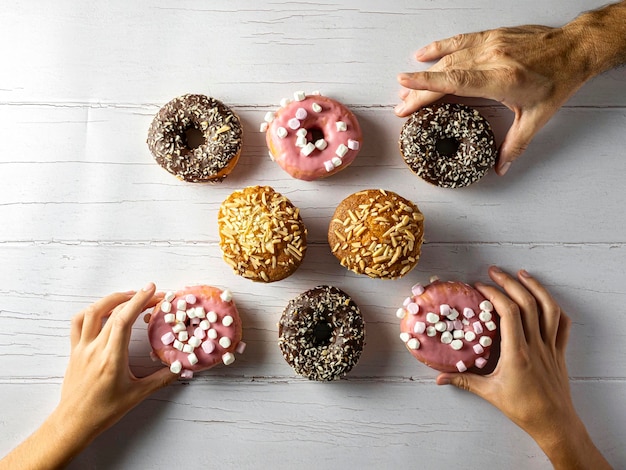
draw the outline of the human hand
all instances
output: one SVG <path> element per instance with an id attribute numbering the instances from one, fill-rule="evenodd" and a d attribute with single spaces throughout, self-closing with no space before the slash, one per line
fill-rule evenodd
<path id="1" fill-rule="evenodd" d="M 514 120 L 501 145 L 495 170 L 500 175 L 504 175 L 512 163 L 524 152 L 535 135 L 570 97 L 590 78 L 597 72 L 593 70 L 588 57 L 590 46 L 570 29 L 531 25 L 509 28 L 504 28 L 469 34 L 462 34 L 427 45 L 416 53 L 416 59 L 421 62 L 439 60 L 425 72 L 401 73 L 397 79 L 404 88 L 400 93 L 401 102 L 395 109 L 396 115 L 404 117 L 448 94 L 469 97 L 479 97 L 498 101 L 514 112 Z"/>
<path id="2" fill-rule="evenodd" d="M 501 354 L 495 369 L 491 374 L 484 376 L 468 373 L 442 373 L 436 378 L 439 385 L 451 384 L 474 393 L 491 403 L 525 431 L 539 444 L 556 468 L 611 468 L 593 444 L 577 414 L 572 401 L 565 356 L 571 321 L 545 288 L 525 271 L 519 271 L 517 280 L 495 267 L 490 267 L 489 274 L 493 281 L 505 291 L 479 283 L 475 286 L 492 303 L 500 318 L 501 344 Z"/>

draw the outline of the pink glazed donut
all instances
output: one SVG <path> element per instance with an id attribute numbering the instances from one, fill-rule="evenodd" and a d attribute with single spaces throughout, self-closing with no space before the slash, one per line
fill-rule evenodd
<path id="1" fill-rule="evenodd" d="M 242 341 L 242 324 L 230 291 L 208 286 L 192 286 L 175 293 L 171 292 L 166 293 L 165 298 L 155 306 L 148 325 L 148 335 L 154 354 L 176 374 L 180 373 L 183 378 L 193 378 L 193 372 L 205 370 L 221 363 L 229 366 L 235 359 L 234 352 L 242 353 L 246 345 Z"/>
<path id="2" fill-rule="evenodd" d="M 411 354 L 417 359 L 430 367 L 443 372 L 463 372 L 474 366 L 481 370 L 487 364 L 492 346 L 499 338 L 498 317 L 491 303 L 482 296 L 476 289 L 462 282 L 444 282 L 437 280 L 424 287 L 417 283 L 412 289 L 412 295 L 405 300 L 403 306 L 397 310 L 397 315 L 401 320 L 400 326 L 401 332 L 400 337 Z"/>
<path id="3" fill-rule="evenodd" d="M 318 94 L 307 95 L 303 92 L 295 92 L 293 100 L 285 99 L 281 100 L 281 107 L 276 113 L 268 112 L 265 117 L 265 121 L 261 126 L 261 132 L 265 131 L 270 157 L 294 178 L 309 181 L 329 176 L 336 173 L 351 164 L 357 155 L 362 143 L 362 135 L 360 127 L 354 114 L 339 102 Z"/>

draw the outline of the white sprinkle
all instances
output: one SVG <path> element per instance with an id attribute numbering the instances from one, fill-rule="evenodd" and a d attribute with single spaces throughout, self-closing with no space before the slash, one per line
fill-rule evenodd
<path id="1" fill-rule="evenodd" d="M 348 148 L 352 150 L 359 150 L 360 146 L 360 142 L 352 139 L 349 139 L 347 143 Z"/>
<path id="2" fill-rule="evenodd" d="M 199 327 L 194 330 L 194 337 L 195 337 L 202 340 L 203 339 L 206 337 L 206 332 L 200 327 Z"/>
<path id="3" fill-rule="evenodd" d="M 289 98 L 282 98 L 280 101 L 280 105 L 281 107 L 285 107 L 293 101 Z"/>
<path id="4" fill-rule="evenodd" d="M 485 323 L 486 328 L 490 331 L 494 331 L 497 327 L 495 322 L 493 321 L 489 321 Z"/>
<path id="5" fill-rule="evenodd" d="M 218 334 L 216 330 L 212 328 L 208 330 L 207 334 L 210 339 L 216 339 L 218 336 Z"/>
<path id="6" fill-rule="evenodd" d="M 195 336 L 191 336 L 193 337 L 189 338 L 188 343 L 190 345 L 194 348 L 196 348 L 201 345 L 202 341 L 201 339 Z"/>
<path id="7" fill-rule="evenodd" d="M 183 343 L 178 340 L 174 340 L 173 345 L 174 348 L 180 351 L 182 351 L 183 347 Z"/>
<path id="8" fill-rule="evenodd" d="M 484 347 L 487 347 L 491 345 L 492 343 L 492 341 L 490 337 L 486 336 L 482 336 L 479 340 L 480 345 Z"/>
<path id="9" fill-rule="evenodd" d="M 232 316 L 228 315 L 222 319 L 222 324 L 227 327 L 231 326 L 233 324 L 234 320 Z"/>
<path id="10" fill-rule="evenodd" d="M 487 360 L 482 357 L 480 357 L 475 360 L 475 366 L 478 368 L 482 369 L 487 364 Z"/>
<path id="11" fill-rule="evenodd" d="M 175 293 L 171 291 L 169 291 L 165 294 L 164 299 L 165 301 L 170 302 L 175 299 Z"/>
<path id="12" fill-rule="evenodd" d="M 347 148 L 344 144 L 340 144 L 336 150 L 335 154 L 340 158 L 342 158 L 346 155 L 348 151 L 348 146 Z"/>
<path id="13" fill-rule="evenodd" d="M 283 127 L 278 127 L 276 131 L 277 136 L 282 139 L 286 137 L 288 134 L 288 130 Z"/>
<path id="14" fill-rule="evenodd" d="M 480 312 L 479 317 L 480 320 L 486 323 L 487 322 L 491 321 L 492 317 L 492 314 L 488 311 L 483 310 L 483 311 Z"/>
<path id="15" fill-rule="evenodd" d="M 211 323 L 215 323 L 217 321 L 218 317 L 216 312 L 214 311 L 209 311 L 206 316 L 207 320 Z"/>
<path id="16" fill-rule="evenodd" d="M 308 115 L 306 109 L 302 108 L 298 108 L 295 113 L 295 117 L 301 121 L 305 119 Z"/>
<path id="17" fill-rule="evenodd" d="M 447 316 L 448 319 L 453 321 L 457 319 L 459 317 L 459 313 L 455 308 L 451 308 L 450 312 Z"/>
<path id="18" fill-rule="evenodd" d="M 275 116 L 275 113 L 270 111 L 269 111 L 265 114 L 264 119 L 264 121 L 268 123 L 270 123 L 274 120 Z"/>
<path id="19" fill-rule="evenodd" d="M 295 101 L 303 101 L 306 97 L 306 95 L 304 91 L 298 91 L 294 92 L 294 97 Z"/>
<path id="20" fill-rule="evenodd" d="M 188 332 L 185 330 L 178 332 L 178 340 L 182 342 L 184 342 L 188 340 L 189 338 Z"/>
<path id="21" fill-rule="evenodd" d="M 190 344 L 187 343 L 183 345 L 182 352 L 187 353 L 192 353 L 194 349 Z"/>
<path id="22" fill-rule="evenodd" d="M 215 349 L 215 345 L 212 341 L 208 340 L 206 341 L 204 341 L 201 346 L 203 351 L 207 354 L 211 354 Z"/>
<path id="23" fill-rule="evenodd" d="M 474 352 L 479 355 L 484 353 L 484 349 L 482 345 L 478 344 L 474 344 L 473 347 Z"/>
<path id="24" fill-rule="evenodd" d="M 337 121 L 336 124 L 336 130 L 340 132 L 343 132 L 347 130 L 347 126 L 345 122 L 341 121 Z"/>
<path id="25" fill-rule="evenodd" d="M 185 322 L 186 318 L 187 320 L 187 315 L 186 311 L 182 310 L 178 310 L 176 313 L 176 320 L 179 322 Z"/>
<path id="26" fill-rule="evenodd" d="M 455 339 L 461 339 L 465 337 L 464 332 L 461 330 L 456 329 L 452 332 L 454 340 Z"/>
<path id="27" fill-rule="evenodd" d="M 171 307 L 172 307 L 170 302 L 164 300 L 161 304 L 160 308 L 162 312 L 166 313 L 170 313 L 171 311 Z"/>
<path id="28" fill-rule="evenodd" d="M 467 368 L 463 361 L 459 361 L 456 363 L 456 367 L 459 372 L 464 372 L 468 369 Z"/>
<path id="29" fill-rule="evenodd" d="M 175 315 L 171 313 L 167 313 L 169 314 L 164 315 L 164 321 L 169 324 L 174 323 L 175 323 L 176 319 Z"/>
<path id="30" fill-rule="evenodd" d="M 175 338 L 175 336 L 171 331 L 166 333 L 161 337 L 161 341 L 164 345 L 168 345 L 174 342 Z"/>
<path id="31" fill-rule="evenodd" d="M 462 349 L 463 345 L 463 344 L 462 340 L 458 339 L 454 339 L 450 344 L 450 345 L 454 350 L 458 350 Z"/>
<path id="32" fill-rule="evenodd" d="M 472 331 L 469 331 L 465 332 L 464 336 L 466 340 L 466 341 L 471 342 L 475 340 L 476 338 L 476 334 Z"/>
<path id="33" fill-rule="evenodd" d="M 406 315 L 406 311 L 405 309 L 401 307 L 402 308 L 398 308 L 396 312 L 396 317 L 400 319 L 404 318 Z"/>
<path id="34" fill-rule="evenodd" d="M 412 286 L 412 294 L 415 296 L 419 296 L 424 293 L 424 287 L 420 284 L 419 283 Z"/>
<path id="35" fill-rule="evenodd" d="M 489 312 L 493 311 L 493 304 L 488 300 L 483 300 L 485 301 L 481 302 L 479 306 L 481 310 L 487 311 Z"/>
<path id="36" fill-rule="evenodd" d="M 417 303 L 411 302 L 407 307 L 407 309 L 411 314 L 415 315 L 419 313 L 419 306 Z"/>
<path id="37" fill-rule="evenodd" d="M 292 118 L 288 120 L 288 127 L 292 129 L 293 130 L 299 129 L 301 124 L 299 120 L 296 118 Z"/>
<path id="38" fill-rule="evenodd" d="M 259 132 L 266 132 L 269 126 L 267 122 L 266 123 L 265 121 L 261 123 L 259 127 Z"/>
<path id="39" fill-rule="evenodd" d="M 315 146 L 313 143 L 309 142 L 301 149 L 301 153 L 306 156 L 308 156 L 315 150 Z"/>
<path id="40" fill-rule="evenodd" d="M 441 332 L 443 332 L 447 330 L 447 325 L 445 322 L 441 321 L 440 321 L 436 323 L 435 326 L 436 331 Z"/>
<path id="41" fill-rule="evenodd" d="M 405 332 L 401 332 L 399 336 L 401 340 L 405 343 L 409 341 L 411 338 L 410 334 Z"/>
<path id="42" fill-rule="evenodd" d="M 179 322 L 172 327 L 172 331 L 177 334 L 178 333 L 186 329 L 185 323 Z"/>
<path id="43" fill-rule="evenodd" d="M 271 161 L 275 161 L 275 157 L 274 156 L 271 152 L 272 151 L 268 151 L 268 155 Z"/>
<path id="44" fill-rule="evenodd" d="M 324 161 L 324 166 L 327 172 L 330 172 L 334 170 L 335 168 L 331 160 L 326 160 L 328 161 Z"/>
<path id="45" fill-rule="evenodd" d="M 198 359 L 195 353 L 191 352 L 193 353 L 188 354 L 188 360 L 190 364 L 190 365 L 194 365 L 198 363 Z"/>
<path id="46" fill-rule="evenodd" d="M 465 307 L 467 308 L 464 308 L 463 313 L 464 317 L 468 319 L 474 317 L 475 315 L 475 313 L 473 309 L 469 308 Z"/>
<path id="47" fill-rule="evenodd" d="M 419 349 L 420 345 L 420 344 L 419 340 L 415 338 L 411 338 L 407 343 L 407 345 L 411 350 L 415 350 Z"/>
<path id="48" fill-rule="evenodd" d="M 422 322 L 419 321 L 414 324 L 413 332 L 417 334 L 421 334 L 425 332 L 426 328 L 426 324 L 423 322 Z"/>
<path id="49" fill-rule="evenodd" d="M 430 277 L 429 280 L 430 283 L 433 283 L 439 280 L 439 277 L 436 275 L 434 275 Z"/>
<path id="50" fill-rule="evenodd" d="M 440 307 L 440 315 L 443 317 L 447 317 L 450 313 L 451 309 L 449 305 L 447 304 L 441 304 Z"/>
<path id="51" fill-rule="evenodd" d="M 335 168 L 336 168 L 342 165 L 343 162 L 342 162 L 341 158 L 337 157 L 333 157 L 331 160 L 331 162 Z"/>
<path id="52" fill-rule="evenodd" d="M 476 334 L 480 334 L 483 333 L 483 328 L 481 323 L 477 321 L 476 321 L 472 323 L 472 325 L 473 329 Z"/>
<path id="53" fill-rule="evenodd" d="M 230 290 L 228 289 L 224 289 L 220 295 L 221 300 L 225 302 L 230 302 L 232 299 L 232 294 Z"/>
<path id="54" fill-rule="evenodd" d="M 427 336 L 432 337 L 436 336 L 437 332 L 434 326 L 429 326 L 426 328 L 426 332 Z"/>
<path id="55" fill-rule="evenodd" d="M 315 143 L 315 147 L 319 150 L 324 150 L 328 145 L 325 139 L 318 139 Z"/>
<path id="56" fill-rule="evenodd" d="M 222 356 L 222 360 L 225 365 L 229 365 L 233 363 L 235 361 L 235 357 L 233 353 L 227 352 Z"/>
<path id="57" fill-rule="evenodd" d="M 187 307 L 187 302 L 183 299 L 179 299 L 176 304 L 177 310 L 184 311 L 186 311 Z"/>
<path id="58" fill-rule="evenodd" d="M 175 374 L 177 374 L 181 372 L 182 368 L 182 364 L 180 361 L 176 360 L 170 366 L 170 371 Z"/>
<path id="59" fill-rule="evenodd" d="M 445 344 L 449 344 L 452 342 L 453 338 L 452 334 L 448 331 L 444 331 L 441 335 L 441 339 L 440 337 L 441 342 Z"/>
<path id="60" fill-rule="evenodd" d="M 434 324 L 440 321 L 440 316 L 432 312 L 428 312 L 426 315 L 426 320 L 429 324 L 430 323 Z"/>
<path id="61" fill-rule="evenodd" d="M 204 320 L 200 322 L 199 327 L 203 330 L 208 330 L 210 329 L 210 325 L 209 321 L 205 320 Z"/>
<path id="62" fill-rule="evenodd" d="M 312 110 L 317 113 L 321 112 L 322 111 L 322 107 L 317 103 L 313 103 L 312 106 Z"/>

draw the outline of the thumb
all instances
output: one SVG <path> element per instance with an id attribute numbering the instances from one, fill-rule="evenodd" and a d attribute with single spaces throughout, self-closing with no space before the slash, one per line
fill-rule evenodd
<path id="1" fill-rule="evenodd" d="M 441 373 L 436 380 L 437 385 L 453 385 L 458 388 L 468 391 L 484 398 L 484 393 L 487 383 L 487 379 L 486 377 L 468 372 L 463 373 Z"/>
<path id="2" fill-rule="evenodd" d="M 495 170 L 499 176 L 503 176 L 509 169 L 512 163 L 524 153 L 539 128 L 536 123 L 535 119 L 531 117 L 527 113 L 517 112 L 514 121 L 506 135 L 500 147 L 499 152 L 498 159 Z"/>
<path id="3" fill-rule="evenodd" d="M 171 372 L 167 366 L 147 376 L 140 379 L 139 378 L 145 398 L 160 389 L 174 382 L 178 379 L 179 375 Z"/>

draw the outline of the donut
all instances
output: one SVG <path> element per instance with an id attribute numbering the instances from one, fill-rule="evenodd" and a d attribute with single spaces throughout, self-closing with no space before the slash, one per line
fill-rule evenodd
<path id="1" fill-rule="evenodd" d="M 364 274 L 372 278 L 395 279 L 404 276 L 413 269 L 419 260 L 424 230 L 423 226 L 424 218 L 417 205 L 393 192 L 380 189 L 370 189 L 357 192 L 345 198 L 336 209 L 328 228 L 328 241 L 332 252 L 344 267 L 358 274 Z"/>
<path id="2" fill-rule="evenodd" d="M 417 284 L 412 289 L 412 295 L 408 297 L 397 311 L 397 315 L 400 319 L 400 338 L 414 357 L 431 368 L 444 372 L 463 372 L 472 367 L 483 369 L 488 362 L 492 348 L 499 340 L 499 321 L 492 304 L 470 285 L 456 281 L 444 282 L 437 280 L 425 286 Z"/>
<path id="3" fill-rule="evenodd" d="M 213 98 L 197 94 L 186 94 L 170 101 L 159 110 L 149 127 L 147 143 L 152 154 L 159 165 L 181 180 L 189 182 L 220 182 L 232 171 L 240 156 L 242 145 L 242 127 L 238 116 L 223 103 Z"/>
<path id="4" fill-rule="evenodd" d="M 251 186 L 234 192 L 223 201 L 218 212 L 218 225 L 222 252 L 224 261 L 231 266 L 236 274 L 255 281 L 268 283 L 283 279 L 291 275 L 300 265 L 305 255 L 307 246 L 307 230 L 300 216 L 299 211 L 287 198 L 268 186 Z"/>
<path id="5" fill-rule="evenodd" d="M 481 179 L 495 163 L 497 154 L 494 136 L 488 121 L 476 110 L 465 105 L 445 103 L 422 108 L 411 115 L 402 127 L 399 143 L 401 153 L 405 162 L 414 173 L 429 183 L 443 188 L 458 188 L 467 186 Z"/>
<path id="6" fill-rule="evenodd" d="M 365 333 L 365 324 L 358 306 L 345 292 L 333 286 L 321 285 L 305 292 L 290 300 L 279 321 L 279 347 L 285 359 L 297 374 L 316 381 L 331 381 L 346 375 L 358 361 L 364 345 Z"/>
<path id="7" fill-rule="evenodd" d="M 353 162 L 362 144 L 362 134 L 358 121 L 352 112 L 340 103 L 330 98 L 318 94 L 306 95 L 303 91 L 294 93 L 294 100 L 284 99 L 280 102 L 282 106 L 277 112 L 268 112 L 261 126 L 261 132 L 265 131 L 270 157 L 294 178 L 309 181 L 335 174 Z"/>
<path id="8" fill-rule="evenodd" d="M 199 285 L 186 288 L 177 292 L 167 292 L 163 300 L 154 307 L 148 323 L 148 336 L 154 354 L 160 361 L 169 366 L 172 373 L 181 373 L 184 378 L 191 378 L 194 372 L 205 370 L 220 364 L 231 365 L 235 359 L 234 352 L 243 353 L 246 344 L 242 340 L 242 323 L 230 291 L 204 285 Z"/>

